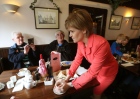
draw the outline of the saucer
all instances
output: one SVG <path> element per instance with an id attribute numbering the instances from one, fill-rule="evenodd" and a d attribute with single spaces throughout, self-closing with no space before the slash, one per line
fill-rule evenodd
<path id="1" fill-rule="evenodd" d="M 53 91 L 55 94 L 60 95 L 64 94 L 66 92 L 60 92 L 58 89 L 57 91 L 55 87 L 54 86 Z"/>

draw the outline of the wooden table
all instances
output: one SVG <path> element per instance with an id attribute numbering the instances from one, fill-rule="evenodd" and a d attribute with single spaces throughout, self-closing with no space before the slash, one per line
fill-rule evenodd
<path id="1" fill-rule="evenodd" d="M 131 66 L 125 67 L 120 64 L 119 66 L 128 71 L 132 73 L 137 76 L 140 76 L 140 63 L 136 64 L 133 65 L 135 66 Z"/>
<path id="2" fill-rule="evenodd" d="M 78 93 L 81 91 L 86 90 L 89 88 L 91 88 L 91 85 L 90 83 L 85 86 L 82 89 L 78 90 L 73 89 L 75 88 L 70 88 L 66 93 L 62 95 L 58 95 L 54 94 L 53 89 L 54 85 L 45 86 L 44 83 L 41 83 L 37 84 L 37 86 L 33 88 L 28 90 L 24 88 L 23 90 L 16 92 L 12 92 L 13 88 L 11 89 L 7 89 L 6 82 L 9 81 L 11 76 L 16 75 L 16 72 L 17 74 L 19 70 L 18 69 L 16 70 L 3 71 L 0 76 L 0 82 L 4 83 L 5 84 L 5 88 L 4 89 L 0 91 L 0 99 L 10 99 L 11 96 L 16 96 L 20 98 L 18 99 L 58 99 L 63 97 L 66 96 Z M 35 69 L 36 71 L 37 66 L 32 67 L 28 68 L 32 73 Z M 97 86 L 100 83 L 96 82 L 95 81 L 95 85 L 93 86 L 92 87 Z M 19 78 L 18 76 L 17 78 Z"/>
<path id="3" fill-rule="evenodd" d="M 139 77 L 140 75 L 140 63 L 136 64 L 133 65 L 135 66 L 131 66 L 125 67 L 120 64 L 118 65 L 125 70 L 126 70 L 134 75 Z M 137 97 L 137 99 L 140 99 L 140 91 Z"/>

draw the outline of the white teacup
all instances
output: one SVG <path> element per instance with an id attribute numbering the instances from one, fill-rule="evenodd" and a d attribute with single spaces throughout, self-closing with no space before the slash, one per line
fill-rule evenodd
<path id="1" fill-rule="evenodd" d="M 27 69 L 24 73 L 25 76 L 27 76 L 31 75 L 31 72 L 28 70 Z"/>
<path id="2" fill-rule="evenodd" d="M 30 75 L 26 74 L 24 80 L 27 82 L 32 82 L 33 80 L 33 76 L 30 74 L 28 74 Z"/>
<path id="3" fill-rule="evenodd" d="M 29 69 L 25 68 L 22 68 L 18 70 L 20 71 L 18 72 L 24 72 Z"/>
<path id="4" fill-rule="evenodd" d="M 30 70 L 26 69 L 28 68 L 23 68 L 19 69 L 18 77 L 19 76 L 25 76 L 25 72 Z"/>
<path id="5" fill-rule="evenodd" d="M 10 89 L 14 87 L 14 85 L 13 81 L 8 81 L 6 84 L 8 89 Z"/>
<path id="6" fill-rule="evenodd" d="M 32 80 L 31 82 L 30 82 L 25 79 L 23 79 L 23 84 L 26 89 L 30 89 L 34 87 L 35 85 L 36 87 L 37 81 Z"/>
<path id="7" fill-rule="evenodd" d="M 10 79 L 12 82 L 16 82 L 17 80 L 16 76 L 11 76 Z"/>

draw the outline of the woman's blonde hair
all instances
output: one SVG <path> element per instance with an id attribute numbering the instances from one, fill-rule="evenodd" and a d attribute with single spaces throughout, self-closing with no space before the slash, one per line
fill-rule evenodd
<path id="1" fill-rule="evenodd" d="M 70 13 L 70 14 L 65 21 L 65 26 L 67 30 L 70 26 L 71 27 L 75 28 L 79 30 L 83 30 L 86 29 L 86 36 L 89 37 L 93 32 L 93 21 L 90 15 L 86 10 L 82 9 L 75 9 L 71 12 L 73 13 Z"/>

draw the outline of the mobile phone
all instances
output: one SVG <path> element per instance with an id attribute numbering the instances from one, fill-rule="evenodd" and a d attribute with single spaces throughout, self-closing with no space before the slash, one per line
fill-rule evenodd
<path id="1" fill-rule="evenodd" d="M 29 46 L 32 42 L 34 45 L 34 38 L 29 38 L 28 41 Z"/>

